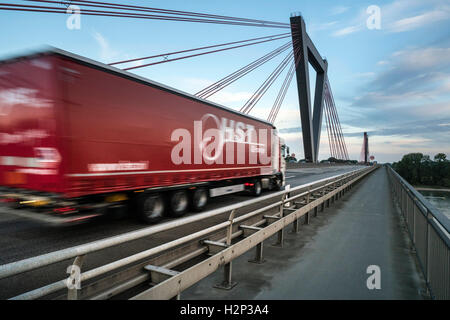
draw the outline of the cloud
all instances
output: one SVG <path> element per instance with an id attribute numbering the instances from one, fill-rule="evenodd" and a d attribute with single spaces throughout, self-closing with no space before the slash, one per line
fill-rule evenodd
<path id="1" fill-rule="evenodd" d="M 100 33 L 95 31 L 91 34 L 95 40 L 100 48 L 99 55 L 100 60 L 105 63 L 109 63 L 118 61 L 129 60 L 135 58 L 129 55 L 130 54 L 125 54 L 117 50 L 113 50 L 108 40 Z M 127 64 L 120 65 L 120 68 L 139 66 L 144 64 L 144 60 L 137 60 L 139 61 L 134 61 Z"/>
<path id="2" fill-rule="evenodd" d="M 338 37 L 343 36 L 354 33 L 363 29 L 361 26 L 349 26 L 351 27 L 346 27 L 338 30 L 332 33 L 333 36 Z"/>
<path id="3" fill-rule="evenodd" d="M 106 38 L 100 33 L 98 32 L 93 32 L 93 36 L 100 48 L 100 53 L 99 55 L 101 60 L 110 62 L 118 56 L 118 54 L 116 51 L 112 50 L 110 45 Z"/>
<path id="4" fill-rule="evenodd" d="M 331 9 L 331 14 L 334 15 L 338 15 L 342 14 L 346 12 L 350 9 L 350 7 L 342 6 L 336 6 Z"/>
<path id="5" fill-rule="evenodd" d="M 417 70 L 418 69 L 427 69 L 431 68 L 434 70 L 439 70 L 443 67 L 446 67 L 450 65 L 450 48 L 429 47 L 425 48 L 411 49 L 394 52 L 393 55 L 397 60 L 397 63 L 401 66 L 411 69 Z"/>
<path id="6" fill-rule="evenodd" d="M 209 100 L 219 104 L 231 106 L 229 104 L 234 102 L 235 108 L 239 109 L 252 95 L 252 92 L 244 91 L 235 91 L 229 88 L 226 88 L 207 98 Z M 179 84 L 175 87 L 182 87 L 184 91 L 191 92 L 194 94 L 207 87 L 211 85 L 214 81 L 204 78 L 199 78 L 193 77 L 183 78 L 185 77 L 179 79 Z"/>
<path id="7" fill-rule="evenodd" d="M 447 95 L 450 95 L 450 48 L 427 47 L 398 51 L 392 54 L 388 60 L 390 67 L 386 70 L 378 73 L 373 76 L 373 80 L 369 81 L 366 85 L 361 88 L 362 95 L 355 97 L 351 107 L 362 109 L 366 112 L 372 110 L 375 112 L 389 112 L 392 114 L 394 109 L 398 115 L 410 117 L 414 116 L 414 111 L 428 105 L 436 104 L 437 110 L 444 116 L 449 108 L 445 103 L 448 99 Z M 432 115 L 432 111 L 428 108 L 429 115 Z M 404 108 L 408 109 L 401 112 Z"/>
<path id="8" fill-rule="evenodd" d="M 450 48 L 431 46 L 420 48 L 409 48 L 395 52 L 382 60 L 383 69 L 375 73 L 371 80 L 364 84 L 358 89 L 361 94 L 354 98 L 349 108 L 356 116 L 347 120 L 346 124 L 354 127 L 351 131 L 343 130 L 347 139 L 360 139 L 363 131 L 367 131 L 372 138 L 369 143 L 375 147 L 370 150 L 382 156 L 383 161 L 391 161 L 400 158 L 403 154 L 415 151 L 433 155 L 449 148 L 450 130 Z M 359 130 L 354 128 L 364 128 Z"/>
<path id="9" fill-rule="evenodd" d="M 439 23 L 450 19 L 450 6 L 446 0 L 421 1 L 419 0 L 396 0 L 381 7 L 381 29 L 387 32 L 392 33 L 406 32 Z M 366 25 L 366 21 L 369 16 L 363 7 L 353 19 L 350 19 L 339 25 L 339 29 L 333 32 L 332 36 L 337 37 L 341 37 L 365 30 L 367 30 Z M 337 8 L 335 12 L 340 12 Z"/>
<path id="10" fill-rule="evenodd" d="M 316 31 L 328 30 L 334 28 L 335 28 L 335 26 L 339 24 L 339 21 L 331 21 L 329 22 L 317 24 L 313 24 L 309 25 L 308 29 L 309 33 L 312 33 Z"/>
<path id="11" fill-rule="evenodd" d="M 209 98 L 209 100 L 211 100 L 217 103 L 227 105 L 225 104 L 231 103 L 242 102 L 243 105 L 250 97 L 251 97 L 253 93 L 249 92 L 235 92 L 223 90 L 222 90 L 217 93 Z"/>
<path id="12" fill-rule="evenodd" d="M 183 78 L 182 80 L 184 85 L 186 85 L 191 88 L 196 88 L 197 90 L 198 91 L 212 84 L 214 82 L 210 80 L 202 78 L 196 78 L 191 77 L 187 78 Z"/>
<path id="13" fill-rule="evenodd" d="M 363 72 L 361 73 L 357 73 L 353 76 L 355 77 L 360 78 L 371 78 L 375 76 L 376 74 L 373 72 Z"/>
<path id="14" fill-rule="evenodd" d="M 419 15 L 414 16 L 398 20 L 391 23 L 387 28 L 392 32 L 401 32 L 413 30 L 434 23 L 444 20 L 450 19 L 450 7 L 446 6 L 439 9 L 426 12 Z"/>

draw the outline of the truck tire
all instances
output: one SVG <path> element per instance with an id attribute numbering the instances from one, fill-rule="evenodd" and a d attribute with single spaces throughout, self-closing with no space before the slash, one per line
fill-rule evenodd
<path id="1" fill-rule="evenodd" d="M 202 211 L 205 208 L 208 201 L 208 190 L 203 188 L 198 188 L 193 191 L 191 197 L 191 207 L 193 211 L 198 212 Z"/>
<path id="2" fill-rule="evenodd" d="M 164 199 L 162 195 L 158 193 L 144 193 L 140 195 L 136 200 L 137 208 L 137 212 L 140 220 L 148 224 L 153 224 L 158 222 L 162 220 L 164 216 L 165 207 L 165 203 Z"/>
<path id="3" fill-rule="evenodd" d="M 260 196 L 262 192 L 262 185 L 260 180 L 258 179 L 254 181 L 254 184 L 251 190 L 252 195 L 256 197 Z"/>
<path id="4" fill-rule="evenodd" d="M 178 190 L 174 191 L 169 194 L 169 203 L 170 215 L 173 217 L 179 217 L 185 214 L 187 211 L 189 204 L 189 198 L 186 190 Z"/>

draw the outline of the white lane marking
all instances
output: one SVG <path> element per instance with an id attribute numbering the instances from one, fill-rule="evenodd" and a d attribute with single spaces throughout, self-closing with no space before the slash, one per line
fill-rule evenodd
<path id="1" fill-rule="evenodd" d="M 286 179 L 295 178 L 297 176 L 287 176 Z"/>

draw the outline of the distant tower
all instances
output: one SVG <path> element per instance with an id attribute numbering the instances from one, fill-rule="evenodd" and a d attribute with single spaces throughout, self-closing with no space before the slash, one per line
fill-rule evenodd
<path id="1" fill-rule="evenodd" d="M 369 151 L 368 136 L 367 132 L 364 132 L 364 135 L 362 148 L 360 158 L 360 162 L 362 162 L 365 164 L 367 164 L 369 159 Z"/>

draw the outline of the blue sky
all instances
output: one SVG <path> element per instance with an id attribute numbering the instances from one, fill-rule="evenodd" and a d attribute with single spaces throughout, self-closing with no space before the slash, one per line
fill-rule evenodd
<path id="1" fill-rule="evenodd" d="M 359 159 L 362 143 L 362 131 L 369 131 L 370 151 L 380 162 L 396 161 L 408 152 L 420 152 L 433 156 L 440 151 L 450 155 L 450 2 L 442 0 L 339 1 L 301 1 L 297 0 L 263 1 L 244 0 L 236 1 L 197 0 L 193 1 L 107 1 L 169 9 L 185 10 L 283 22 L 289 22 L 290 13 L 301 12 L 306 22 L 308 32 L 321 54 L 328 59 L 328 73 L 351 159 Z M 0 56 L 4 57 L 40 47 L 47 44 L 107 63 L 119 60 L 274 34 L 283 33 L 287 29 L 279 29 L 118 18 L 81 16 L 81 30 L 69 30 L 66 26 L 67 15 L 25 13 L 0 11 Z M 188 92 L 193 93 L 283 44 L 285 40 L 134 70 L 138 74 Z M 209 99 L 234 108 L 239 109 L 281 60 L 280 56 Z M 298 159 L 303 158 L 298 100 L 293 81 L 275 123 Z M 268 115 L 284 76 L 283 74 L 250 114 L 265 119 Z M 371 4 L 381 8 L 381 30 L 369 30 L 365 24 L 369 16 L 366 11 Z M 329 156 L 325 124 L 323 127 L 319 158 L 323 159 Z M 11 3 L 25 3 L 22 1 L 7 1 Z"/>

